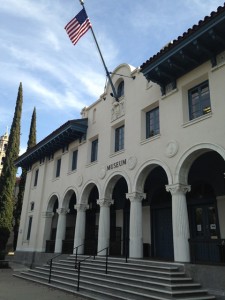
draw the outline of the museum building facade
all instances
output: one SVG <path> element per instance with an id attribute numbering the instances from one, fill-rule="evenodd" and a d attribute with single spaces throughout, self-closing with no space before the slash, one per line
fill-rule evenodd
<path id="1" fill-rule="evenodd" d="M 112 74 L 112 81 L 117 91 L 118 101 L 113 96 L 110 84 L 96 102 L 82 110 L 81 118 L 68 121 L 18 158 L 15 165 L 28 169 L 16 254 L 17 258 L 34 253 L 73 253 L 77 246 L 79 254 L 91 254 L 95 252 L 104 255 L 108 246 L 110 255 L 122 256 L 127 254 L 132 258 L 148 258 L 179 262 L 222 264 L 225 260 L 225 127 L 224 123 L 225 109 L 225 8 L 220 6 L 217 10 L 169 44 L 139 67 L 135 68 L 127 64 L 120 64 Z"/>

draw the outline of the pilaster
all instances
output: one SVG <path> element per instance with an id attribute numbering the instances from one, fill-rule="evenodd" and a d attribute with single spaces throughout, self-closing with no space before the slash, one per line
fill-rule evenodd
<path id="1" fill-rule="evenodd" d="M 99 227 L 98 238 L 98 251 L 102 251 L 98 254 L 100 255 L 104 255 L 106 254 L 106 250 L 105 248 L 109 247 L 110 235 L 110 207 L 114 202 L 114 200 L 110 199 L 102 198 L 104 199 L 99 199 L 97 200 L 97 204 L 100 205 Z"/>
<path id="2" fill-rule="evenodd" d="M 143 256 L 143 245 L 142 216 L 142 200 L 146 198 L 146 193 L 134 192 L 132 193 L 128 193 L 126 194 L 126 198 L 130 200 L 131 203 L 130 208 L 130 240 L 129 249 L 130 257 L 135 258 L 142 258 Z"/>
<path id="3" fill-rule="evenodd" d="M 173 232 L 174 254 L 174 260 L 181 262 L 190 262 L 190 254 L 189 243 L 188 241 L 190 237 L 189 223 L 186 199 L 186 193 L 191 190 L 191 185 L 178 184 L 168 185 L 166 186 L 166 190 L 171 193 L 172 197 L 172 212 Z"/>

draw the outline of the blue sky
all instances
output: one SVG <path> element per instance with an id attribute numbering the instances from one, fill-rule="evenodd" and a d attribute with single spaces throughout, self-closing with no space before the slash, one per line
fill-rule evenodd
<path id="1" fill-rule="evenodd" d="M 23 92 L 24 96 L 21 129 L 21 153 L 26 149 L 31 117 L 35 105 L 37 112 L 37 141 L 39 141 L 70 119 L 80 118 L 80 112 L 83 107 L 91 104 L 103 93 L 106 78 L 104 70 L 90 30 L 79 40 L 76 46 L 72 45 L 63 27 L 82 9 L 79 0 L 18 0 L 0 0 L 0 135 L 5 133 L 7 126 L 11 127 L 19 84 L 23 82 Z M 85 6 L 97 38 L 109 71 L 113 71 L 120 63 L 128 63 L 137 67 L 159 51 L 165 44 L 181 35 L 200 20 L 224 4 L 224 0 L 163 0 L 159 1 L 151 0 L 85 0 Z"/>

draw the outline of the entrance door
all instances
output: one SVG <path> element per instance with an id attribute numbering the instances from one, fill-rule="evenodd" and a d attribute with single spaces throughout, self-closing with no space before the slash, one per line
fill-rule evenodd
<path id="1" fill-rule="evenodd" d="M 216 206 L 213 204 L 202 204 L 198 205 L 191 206 L 191 211 L 190 215 L 191 221 L 191 238 L 190 243 L 192 260 L 197 261 L 204 262 L 208 262 L 210 261 L 215 262 L 219 262 L 220 259 L 218 243 L 218 239 L 220 238 L 219 227 L 218 223 L 217 210 Z"/>
<path id="2" fill-rule="evenodd" d="M 153 219 L 153 247 L 154 257 L 158 258 L 163 259 L 173 260 L 174 256 L 173 250 L 172 217 L 172 213 L 171 208 L 166 207 L 168 208 L 161 208 L 153 209 L 152 217 Z"/>

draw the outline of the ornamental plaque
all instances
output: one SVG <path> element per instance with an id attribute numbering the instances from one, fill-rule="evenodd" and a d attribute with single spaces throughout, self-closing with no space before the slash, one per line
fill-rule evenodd
<path id="1" fill-rule="evenodd" d="M 172 141 L 168 142 L 168 143 L 166 147 L 165 155 L 170 158 L 176 155 L 178 151 L 178 149 L 179 147 L 177 142 L 175 141 Z"/>

